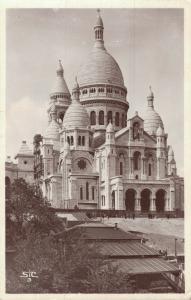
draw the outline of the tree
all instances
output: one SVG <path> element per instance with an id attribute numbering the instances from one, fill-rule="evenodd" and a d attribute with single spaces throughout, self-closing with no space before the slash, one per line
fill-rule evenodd
<path id="1" fill-rule="evenodd" d="M 57 228 L 63 228 L 63 225 L 61 221 L 56 215 L 54 211 L 50 207 L 50 203 L 43 197 L 40 189 L 33 185 L 28 184 L 24 179 L 21 178 L 16 180 L 11 184 L 10 191 L 10 199 L 6 203 L 6 225 L 7 241 L 14 243 L 17 239 L 21 239 L 25 237 L 30 231 L 35 231 L 42 234 L 46 233 L 47 234 L 51 231 L 57 230 Z"/>

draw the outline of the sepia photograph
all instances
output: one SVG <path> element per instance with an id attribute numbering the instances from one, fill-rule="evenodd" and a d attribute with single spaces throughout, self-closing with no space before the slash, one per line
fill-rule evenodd
<path id="1" fill-rule="evenodd" d="M 6 36 L 6 102 L 5 220 L 5 274 L 6 294 L 185 294 L 184 172 L 184 8 L 82 8 L 7 8 L 5 28 Z"/>

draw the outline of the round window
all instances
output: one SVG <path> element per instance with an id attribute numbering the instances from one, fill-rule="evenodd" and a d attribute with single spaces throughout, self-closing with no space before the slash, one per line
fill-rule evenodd
<path id="1" fill-rule="evenodd" d="M 85 169 L 86 168 L 86 164 L 85 160 L 82 159 L 78 161 L 78 165 L 79 169 Z"/>

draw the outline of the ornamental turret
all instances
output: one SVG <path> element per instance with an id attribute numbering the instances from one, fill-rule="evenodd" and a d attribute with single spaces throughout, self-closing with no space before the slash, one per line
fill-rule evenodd
<path id="1" fill-rule="evenodd" d="M 65 142 L 66 140 L 69 145 L 71 150 L 85 150 L 89 151 L 91 147 L 90 142 L 91 139 L 92 141 L 92 134 L 93 134 L 90 128 L 90 122 L 88 114 L 85 107 L 80 103 L 79 98 L 80 92 L 78 83 L 76 78 L 76 81 L 72 91 L 72 102 L 65 114 L 62 126 L 61 136 L 62 135 L 61 139 L 62 143 L 61 147 L 63 148 Z"/>
<path id="2" fill-rule="evenodd" d="M 51 118 L 50 110 L 53 103 L 54 105 L 55 103 L 56 111 L 56 119 L 58 123 L 62 123 L 65 113 L 71 102 L 71 98 L 70 93 L 68 87 L 64 78 L 64 70 L 60 59 L 58 65 L 56 72 L 56 79 L 50 94 L 49 106 L 48 110 L 49 122 L 50 124 Z"/>
<path id="3" fill-rule="evenodd" d="M 175 176 L 177 174 L 176 163 L 174 156 L 174 152 L 171 146 L 170 145 L 168 152 L 168 175 L 171 176 Z"/>
<path id="4" fill-rule="evenodd" d="M 144 119 L 144 130 L 150 135 L 154 137 L 156 137 L 156 132 L 159 126 L 163 129 L 164 129 L 164 126 L 161 118 L 159 114 L 155 111 L 154 106 L 154 94 L 150 85 L 150 90 L 149 94 L 147 98 L 147 102 L 148 102 L 146 113 Z"/>

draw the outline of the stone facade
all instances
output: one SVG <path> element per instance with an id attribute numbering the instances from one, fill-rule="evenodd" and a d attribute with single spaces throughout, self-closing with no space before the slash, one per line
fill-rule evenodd
<path id="1" fill-rule="evenodd" d="M 151 87 L 147 99 L 147 114 L 142 119 L 137 111 L 132 118 L 127 118 L 129 104 L 127 100 L 127 89 L 124 84 L 123 75 L 116 61 L 107 51 L 104 45 L 103 34 L 103 22 L 99 14 L 94 30 L 95 34 L 95 41 L 93 49 L 86 61 L 79 71 L 78 78 L 72 91 L 72 101 L 64 76 L 63 68 L 60 61 L 57 71 L 56 83 L 50 97 L 48 112 L 48 126 L 44 135 L 39 139 L 34 139 L 35 167 L 35 180 L 42 188 L 44 194 L 50 201 L 53 207 L 64 208 L 107 209 L 149 212 L 158 212 L 183 210 L 183 179 L 177 175 L 176 164 L 173 150 L 168 144 L 168 137 L 161 118 L 154 108 L 154 96 Z"/>

